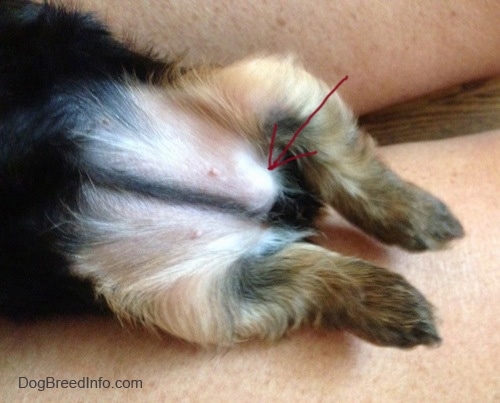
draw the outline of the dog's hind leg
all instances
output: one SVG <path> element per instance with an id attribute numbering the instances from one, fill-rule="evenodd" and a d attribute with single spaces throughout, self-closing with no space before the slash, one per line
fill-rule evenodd
<path id="1" fill-rule="evenodd" d="M 261 230 L 247 229 L 239 233 L 232 228 L 223 237 L 221 232 L 212 240 L 210 234 L 194 233 L 184 239 L 179 238 L 175 247 L 162 246 L 163 238 L 143 239 L 140 235 L 120 236 L 121 240 L 93 246 L 81 252 L 74 270 L 94 280 L 96 292 L 106 300 L 113 312 L 123 319 L 165 331 L 178 337 L 198 344 L 228 346 L 236 342 L 257 338 L 274 340 L 281 337 L 290 329 L 306 324 L 329 329 L 343 329 L 375 344 L 400 347 L 435 344 L 440 341 L 435 329 L 432 308 L 422 295 L 399 275 L 362 261 L 341 256 L 313 244 L 287 241 L 288 234 L 272 229 Z M 130 251 L 139 249 L 143 252 L 141 256 Z M 216 232 L 220 231 L 214 221 L 211 225 Z M 218 221 L 225 225 L 230 223 L 219 217 Z M 195 237 L 200 237 L 203 243 L 197 244 Z M 170 249 L 167 257 L 162 249 Z M 185 249 L 191 243 L 192 249 Z"/>
<path id="2" fill-rule="evenodd" d="M 370 137 L 359 130 L 352 114 L 337 94 L 333 94 L 326 103 L 299 135 L 289 150 L 288 157 L 310 151 L 317 151 L 316 155 L 298 159 L 295 163 L 302 181 L 299 185 L 336 209 L 351 222 L 370 234 L 387 243 L 396 244 L 411 250 L 420 250 L 439 247 L 444 243 L 463 234 L 462 226 L 444 204 L 429 193 L 401 179 L 376 157 L 374 142 Z M 234 65 L 219 72 L 219 80 L 232 90 L 235 99 L 239 100 L 248 110 L 254 110 L 260 121 L 264 122 L 261 135 L 267 152 L 274 123 L 278 128 L 273 155 L 277 156 L 287 145 L 296 131 L 321 103 L 330 90 L 327 86 L 290 61 L 273 59 L 256 59 Z M 289 167 L 276 168 L 276 174 L 286 173 Z"/>
<path id="3" fill-rule="evenodd" d="M 96 295 L 102 298 L 116 315 L 124 320 L 143 324 L 147 327 L 164 331 L 186 340 L 206 345 L 226 345 L 252 338 L 275 339 L 281 337 L 288 329 L 304 324 L 345 329 L 375 344 L 408 347 L 421 344 L 433 344 L 439 340 L 434 327 L 432 309 L 423 296 L 399 275 L 359 260 L 341 256 L 316 245 L 300 242 L 309 232 L 275 227 L 257 220 L 230 212 L 192 204 L 174 204 L 129 192 L 105 189 L 97 185 L 91 188 L 84 188 L 81 209 L 73 218 L 72 230 L 82 235 L 79 243 L 73 246 L 69 256 L 73 274 L 92 282 Z"/>
<path id="4" fill-rule="evenodd" d="M 357 259 L 345 257 L 312 244 L 299 242 L 290 244 L 275 254 L 258 259 L 243 261 L 240 266 L 228 276 L 230 286 L 227 291 L 231 296 L 230 312 L 233 319 L 236 338 L 243 339 L 257 336 L 270 337 L 280 336 L 290 327 L 297 326 L 305 322 L 317 327 L 345 329 L 374 344 L 401 347 L 436 344 L 440 340 L 436 331 L 431 307 L 424 297 L 401 276 Z"/>

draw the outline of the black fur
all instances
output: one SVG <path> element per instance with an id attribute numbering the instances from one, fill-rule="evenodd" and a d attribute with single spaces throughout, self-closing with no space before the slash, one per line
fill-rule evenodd
<path id="1" fill-rule="evenodd" d="M 81 115 L 77 110 L 86 106 L 78 103 L 73 95 L 78 89 L 93 86 L 99 91 L 101 81 L 130 74 L 143 81 L 153 80 L 171 66 L 130 51 L 113 39 L 106 29 L 90 16 L 45 5 L 35 5 L 27 1 L 3 0 L 0 4 L 0 271 L 0 314 L 15 318 L 55 312 L 85 311 L 100 306 L 95 299 L 90 283 L 70 276 L 68 263 L 62 254 L 58 241 L 63 234 L 60 228 L 52 228 L 60 219 L 59 205 L 73 206 L 83 177 L 80 172 L 78 147 L 67 135 L 73 128 L 83 124 Z"/>
<path id="2" fill-rule="evenodd" d="M 2 107 L 4 113 L 9 111 L 9 106 L 30 105 L 50 96 L 55 86 L 68 84 L 72 81 L 82 81 L 103 79 L 120 76 L 125 72 L 133 74 L 140 80 L 153 80 L 160 77 L 168 65 L 131 51 L 111 37 L 110 33 L 90 15 L 66 10 L 47 5 L 34 5 L 27 1 L 3 0 L 0 4 L 0 58 L 1 62 L 0 87 L 0 97 L 7 106 Z"/>
<path id="3" fill-rule="evenodd" d="M 172 188 L 155 183 L 145 183 L 110 172 L 95 172 L 83 162 L 77 138 L 69 134 L 82 129 L 91 130 L 94 118 L 82 94 L 90 92 L 113 109 L 122 120 L 127 120 L 127 112 L 122 112 L 123 97 L 113 84 L 129 77 L 153 85 L 173 71 L 175 63 L 158 61 L 153 57 L 132 51 L 112 38 L 109 32 L 90 15 L 66 10 L 46 4 L 40 5 L 22 0 L 1 0 L 0 5 L 0 314 L 15 318 L 31 317 L 39 314 L 106 310 L 104 303 L 96 300 L 91 284 L 71 275 L 64 248 L 68 245 L 77 245 L 83 234 L 74 234 L 72 229 L 64 227 L 64 212 L 61 206 L 76 207 L 80 186 L 92 176 L 93 184 L 174 202 L 191 203 L 245 214 L 244 208 L 229 200 Z M 308 227 L 320 204 L 296 183 L 304 182 L 298 176 L 297 163 L 292 163 L 281 169 L 287 177 L 294 178 L 284 197 L 275 204 L 268 217 L 252 217 L 290 228 Z M 285 129 L 287 122 L 280 122 Z"/>

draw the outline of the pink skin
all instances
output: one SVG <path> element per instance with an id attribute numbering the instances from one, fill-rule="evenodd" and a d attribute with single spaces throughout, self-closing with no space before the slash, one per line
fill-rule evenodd
<path id="1" fill-rule="evenodd" d="M 280 2 L 262 0 L 242 3 L 238 0 L 221 0 L 214 2 L 203 0 L 106 0 L 62 0 L 68 3 L 75 3 L 102 16 L 111 26 L 116 33 L 126 38 L 133 38 L 141 48 L 152 48 L 160 54 L 186 54 L 186 61 L 196 64 L 206 62 L 226 64 L 250 55 L 291 53 L 297 55 L 308 70 L 332 86 L 345 75 L 349 75 L 349 81 L 340 92 L 349 105 L 360 114 L 441 88 L 500 73 L 500 31 L 498 27 L 500 8 L 496 1 L 468 0 L 441 1 L 427 0 L 390 2 L 356 0 L 346 1 L 317 0 L 312 4 L 307 1 Z"/>

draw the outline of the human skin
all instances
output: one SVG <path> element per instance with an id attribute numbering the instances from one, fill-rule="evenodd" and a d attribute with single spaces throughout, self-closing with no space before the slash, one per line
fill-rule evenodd
<path id="1" fill-rule="evenodd" d="M 205 350 L 165 336 L 157 337 L 139 329 L 124 329 L 111 318 L 52 319 L 24 325 L 0 322 L 0 388 L 5 401 L 96 401 L 108 400 L 119 401 L 301 401 L 411 402 L 436 401 L 442 402 L 498 401 L 500 390 L 498 375 L 500 359 L 499 279 L 500 259 L 500 211 L 497 204 L 500 179 L 500 131 L 442 141 L 392 146 L 381 149 L 382 156 L 397 172 L 439 196 L 448 203 L 464 225 L 466 236 L 443 251 L 414 254 L 380 245 L 337 219 L 328 223 L 323 229 L 330 239 L 324 242 L 331 248 L 350 255 L 355 255 L 393 269 L 402 274 L 435 304 L 440 320 L 439 329 L 444 342 L 437 348 L 418 348 L 408 351 L 373 346 L 343 332 L 326 333 L 307 329 L 291 333 L 288 337 L 273 344 L 255 341 L 226 350 Z M 20 376 L 38 380 L 50 376 L 60 379 L 138 379 L 143 381 L 143 389 L 62 389 L 54 390 L 18 389 Z"/>
<path id="2" fill-rule="evenodd" d="M 340 91 L 347 102 L 358 114 L 364 113 L 441 88 L 500 73 L 500 28 L 500 4 L 495 0 L 423 0 L 415 1 L 319 0 L 314 2 L 297 0 L 286 1 L 192 0 L 62 0 L 95 13 L 109 24 L 116 35 L 132 39 L 142 49 L 151 48 L 161 56 L 185 54 L 185 62 L 193 64 L 208 62 L 223 64 L 255 54 L 295 54 L 308 70 L 323 79 L 333 87 L 342 77 L 349 74 L 349 80 Z"/>

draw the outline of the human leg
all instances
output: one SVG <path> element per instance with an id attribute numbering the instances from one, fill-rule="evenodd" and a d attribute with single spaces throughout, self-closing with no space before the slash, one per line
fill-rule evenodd
<path id="1" fill-rule="evenodd" d="M 347 102 L 359 115 L 402 100 L 422 95 L 434 90 L 500 73 L 500 59 L 497 52 L 500 47 L 500 32 L 498 25 L 500 6 L 496 2 L 479 0 L 402 2 L 354 1 L 333 2 L 326 0 L 312 3 L 305 1 L 285 2 L 250 2 L 244 4 L 237 0 L 226 0 L 217 2 L 148 0 L 63 0 L 103 16 L 118 35 L 135 40 L 140 48 L 152 49 L 161 55 L 170 54 L 186 54 L 186 61 L 195 64 L 206 62 L 224 64 L 255 54 L 296 54 L 309 70 L 330 84 L 349 74 L 350 80 L 340 91 Z"/>

